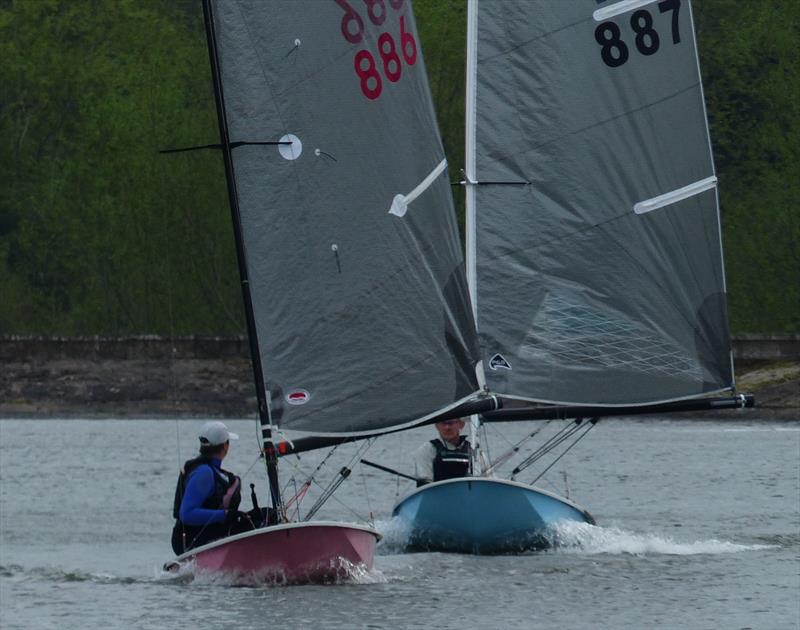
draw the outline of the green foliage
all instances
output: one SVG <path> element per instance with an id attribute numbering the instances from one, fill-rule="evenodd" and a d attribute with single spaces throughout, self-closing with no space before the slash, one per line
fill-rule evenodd
<path id="1" fill-rule="evenodd" d="M 5 88 L 0 117 L 3 172 L 10 174 L 0 192 L 0 252 L 5 263 L 0 268 L 0 332 L 68 334 L 121 334 L 130 332 L 191 333 L 240 332 L 242 325 L 234 252 L 221 161 L 213 152 L 159 156 L 159 148 L 213 142 L 218 137 L 201 16 L 195 2 L 178 4 L 135 0 L 29 0 L 0 7 L 0 52 L 7 63 L 0 65 L 0 81 Z"/>
<path id="2" fill-rule="evenodd" d="M 732 2 L 728 0 L 703 0 L 695 4 L 699 47 L 711 133 L 718 172 L 732 329 L 736 332 L 796 332 L 800 330 L 800 151 L 800 136 L 796 130 L 800 115 L 800 4 L 792 0 L 760 0 L 756 2 Z"/>
<path id="3" fill-rule="evenodd" d="M 0 334 L 239 333 L 244 329 L 233 241 L 221 158 L 214 150 L 159 156 L 158 149 L 214 143 L 218 136 L 199 0 L 0 0 L 0 173 Z M 800 4 L 792 0 L 695 0 L 694 6 L 706 97 L 720 185 L 732 327 L 734 332 L 797 332 L 800 328 L 800 135 L 796 131 L 800 96 L 799 55 Z M 453 181 L 463 162 L 466 3 L 462 0 L 416 0 L 414 8 Z M 461 208 L 461 189 L 453 188 Z"/>
<path id="4" fill-rule="evenodd" d="M 466 30 L 466 3 L 462 0 L 417 0 L 414 4 L 414 11 L 425 59 L 429 82 L 436 108 L 438 121 L 448 162 L 451 181 L 461 180 L 459 172 L 464 163 L 465 147 L 464 138 Z M 461 186 L 454 186 L 453 191 L 460 217 L 463 223 L 464 207 L 464 192 Z"/>

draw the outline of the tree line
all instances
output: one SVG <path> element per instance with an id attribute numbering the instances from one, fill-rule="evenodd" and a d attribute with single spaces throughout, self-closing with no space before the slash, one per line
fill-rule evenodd
<path id="1" fill-rule="evenodd" d="M 158 154 L 160 149 L 216 142 L 217 127 L 200 0 L 0 0 L 0 169 L 0 334 L 236 334 L 245 331 L 222 161 L 217 151 L 195 151 L 173 156 Z M 800 3 L 789 0 L 694 0 L 694 14 L 721 199 L 731 323 L 734 332 L 782 333 L 800 331 L 800 192 L 798 115 Z M 462 165 L 466 0 L 415 0 L 414 8 L 449 163 Z"/>

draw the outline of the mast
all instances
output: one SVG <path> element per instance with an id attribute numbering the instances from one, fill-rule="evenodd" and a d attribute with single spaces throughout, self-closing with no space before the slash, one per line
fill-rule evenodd
<path id="1" fill-rule="evenodd" d="M 475 174 L 476 160 L 475 154 L 476 106 L 477 40 L 478 0 L 468 0 L 467 27 L 466 85 L 465 142 L 465 220 L 466 242 L 466 266 L 467 280 L 473 312 L 473 316 L 477 326 L 478 321 L 477 312 L 477 281 L 476 258 Z"/>
<path id="2" fill-rule="evenodd" d="M 467 19 L 466 89 L 465 108 L 465 168 L 464 173 L 465 199 L 466 263 L 467 282 L 475 325 L 478 327 L 477 292 L 477 277 L 476 256 L 477 246 L 475 194 L 476 178 L 475 168 L 476 164 L 475 146 L 476 120 L 477 43 L 478 9 L 478 0 L 468 0 Z M 478 431 L 480 420 L 478 415 L 472 415 L 469 420 L 472 467 L 473 473 L 478 473 L 481 459 L 479 454 Z M 485 388 L 485 379 L 483 373 L 483 364 L 481 360 L 476 368 L 480 387 Z"/>
<path id="3" fill-rule="evenodd" d="M 207 41 L 218 119 L 219 131 L 224 162 L 231 215 L 233 223 L 239 273 L 242 292 L 251 359 L 256 389 L 259 419 L 262 431 L 262 440 L 272 505 L 280 514 L 282 502 L 278 483 L 277 457 L 272 438 L 272 425 L 262 367 L 249 282 L 246 253 L 242 233 L 241 222 L 228 127 L 219 68 L 211 0 L 203 0 L 203 7 Z"/>

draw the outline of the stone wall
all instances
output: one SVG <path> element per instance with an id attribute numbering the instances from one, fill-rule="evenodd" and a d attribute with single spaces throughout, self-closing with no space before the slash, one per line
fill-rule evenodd
<path id="1" fill-rule="evenodd" d="M 18 361 L 27 359 L 33 361 L 47 361 L 77 359 L 86 360 L 159 360 L 249 358 L 249 346 L 246 338 L 237 336 L 224 337 L 218 336 L 182 336 L 173 338 L 155 335 L 138 335 L 123 337 L 106 337 L 98 336 L 76 337 L 26 336 L 0 336 L 0 361 Z"/>
<path id="2" fill-rule="evenodd" d="M 21 336 L 0 336 L 0 362 L 28 360 L 36 362 L 71 359 L 93 360 L 198 359 L 249 358 L 249 346 L 245 336 L 185 336 L 173 338 L 155 335 L 144 335 L 121 337 L 105 337 L 99 336 L 77 337 Z M 760 335 L 752 334 L 733 337 L 734 358 L 738 360 L 791 361 L 800 361 L 800 335 Z"/>
<path id="3" fill-rule="evenodd" d="M 740 335 L 733 338 L 734 358 L 740 360 L 796 361 L 800 360 L 800 335 Z"/>

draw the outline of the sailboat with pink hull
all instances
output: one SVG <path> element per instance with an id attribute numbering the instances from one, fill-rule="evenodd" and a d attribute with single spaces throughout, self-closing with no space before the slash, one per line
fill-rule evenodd
<path id="1" fill-rule="evenodd" d="M 297 583 L 336 581 L 356 569 L 371 569 L 379 533 L 368 524 L 313 520 L 324 502 L 346 478 L 372 440 L 364 438 L 429 422 L 449 413 L 474 413 L 483 408 L 476 370 L 480 355 L 445 159 L 410 1 L 394 0 L 372 4 L 347 0 L 313 3 L 272 0 L 202 0 L 219 125 L 220 143 L 166 151 L 219 150 L 223 155 L 257 399 L 258 421 L 271 505 L 263 509 L 265 525 L 190 550 L 164 565 L 170 571 L 191 565 L 199 570 Z M 277 429 L 295 432 L 301 440 L 362 441 L 354 461 L 340 470 L 314 506 L 302 516 L 292 505 L 312 485 L 309 479 L 292 498 L 281 496 L 292 483 L 279 484 Z"/>
<path id="2" fill-rule="evenodd" d="M 190 565 L 195 571 L 223 573 L 233 577 L 240 577 L 271 583 L 301 584 L 306 583 L 328 583 L 348 580 L 359 568 L 372 568 L 377 535 L 372 528 L 326 521 L 305 523 L 285 523 L 235 535 L 195 548 L 166 564 L 165 569 L 176 571 Z"/>

